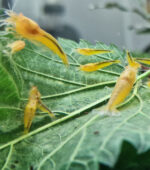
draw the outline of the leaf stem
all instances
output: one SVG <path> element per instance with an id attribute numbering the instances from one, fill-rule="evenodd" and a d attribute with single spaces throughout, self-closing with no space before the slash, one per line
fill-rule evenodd
<path id="1" fill-rule="evenodd" d="M 101 86 L 115 84 L 116 83 L 116 79 L 115 81 L 110 81 L 98 83 L 96 84 L 88 85 L 84 87 L 82 87 L 72 90 L 61 93 L 55 94 L 44 96 L 41 97 L 41 99 L 47 99 L 52 98 L 59 97 L 72 94 L 80 91 L 87 90 L 91 88 L 95 88 Z M 29 100 L 27 98 L 23 98 L 20 100 Z"/>
<path id="2" fill-rule="evenodd" d="M 150 76 L 150 70 L 148 70 L 148 71 L 138 76 L 136 81 L 138 81 L 148 76 L 149 74 Z"/>
<path id="3" fill-rule="evenodd" d="M 7 166 L 9 161 L 12 154 L 13 148 L 13 144 L 11 144 L 10 147 L 10 149 L 6 160 L 1 170 L 5 170 Z"/>

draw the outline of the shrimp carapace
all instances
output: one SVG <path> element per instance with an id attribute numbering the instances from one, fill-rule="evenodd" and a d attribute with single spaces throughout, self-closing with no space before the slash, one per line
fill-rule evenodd
<path id="1" fill-rule="evenodd" d="M 42 102 L 40 98 L 41 95 L 36 86 L 33 86 L 30 91 L 29 96 L 28 102 L 25 108 L 24 113 L 24 133 L 28 133 L 29 130 L 31 126 L 33 118 L 34 118 L 36 110 L 38 109 L 45 112 L 49 113 L 50 117 L 53 118 L 56 116 L 42 103 Z"/>
<path id="2" fill-rule="evenodd" d="M 129 94 L 132 89 L 133 86 L 136 80 L 136 78 L 137 72 L 139 67 L 140 69 L 140 64 L 135 61 L 134 60 L 131 56 L 129 52 L 127 50 L 127 60 L 129 64 L 121 74 L 117 81 L 113 91 L 106 107 L 106 110 L 109 112 L 115 112 L 118 105 L 122 103 Z"/>
<path id="3" fill-rule="evenodd" d="M 80 65 L 80 70 L 88 72 L 92 72 L 97 70 L 108 66 L 113 64 L 118 63 L 121 61 L 119 60 L 108 60 L 106 61 L 94 63 L 90 63 L 85 65 Z"/>
<path id="4" fill-rule="evenodd" d="M 92 55 L 101 54 L 107 53 L 111 53 L 114 51 L 101 49 L 97 49 L 83 48 L 79 48 L 75 50 L 80 54 L 88 56 Z"/>
<path id="5" fill-rule="evenodd" d="M 17 14 L 13 12 L 8 12 L 9 17 L 5 20 L 6 23 L 10 23 L 12 26 L 14 31 L 23 37 L 29 40 L 34 40 L 39 42 L 43 44 L 53 51 L 56 54 L 62 59 L 63 63 L 68 65 L 68 60 L 66 55 L 61 47 L 58 43 L 56 39 L 51 35 L 46 32 L 42 29 L 40 27 L 36 22 L 32 20 L 27 17 L 25 17 L 22 13 L 18 14 Z"/>
<path id="6" fill-rule="evenodd" d="M 10 49 L 11 47 L 11 52 L 12 54 L 17 52 L 23 49 L 24 49 L 25 45 L 25 42 L 21 40 L 16 40 L 18 41 L 14 41 L 13 43 L 7 45 Z"/>

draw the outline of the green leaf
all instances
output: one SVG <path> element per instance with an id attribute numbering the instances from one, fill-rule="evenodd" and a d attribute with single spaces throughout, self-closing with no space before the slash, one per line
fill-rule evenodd
<path id="1" fill-rule="evenodd" d="M 150 149 L 149 137 L 150 135 L 150 123 L 149 104 L 150 90 L 144 86 L 138 81 L 127 100 L 119 108 L 120 116 L 111 117 L 107 116 L 103 116 L 92 110 L 98 107 L 103 108 L 109 98 L 116 81 L 120 74 L 124 70 L 125 62 L 125 52 L 120 50 L 114 45 L 108 45 L 98 42 L 94 45 L 82 39 L 79 44 L 69 40 L 59 39 L 59 42 L 68 56 L 70 64 L 70 67 L 65 67 L 59 57 L 55 55 L 48 49 L 40 44 L 36 44 L 26 41 L 26 48 L 12 56 L 10 55 L 9 50 L 5 46 L 16 39 L 11 35 L 0 34 L 1 41 L 0 43 L 1 53 L 0 58 L 1 63 L 0 68 L 1 76 L 0 88 L 2 92 L 0 98 L 0 169 L 4 170 L 6 169 L 25 170 L 29 169 L 44 170 L 67 170 L 86 169 L 99 170 L 99 163 L 112 167 L 116 163 L 121 150 L 122 142 L 125 140 L 129 142 L 136 148 L 138 153 L 143 153 Z M 42 96 L 43 101 L 51 110 L 57 114 L 58 119 L 52 122 L 48 115 L 44 113 L 37 112 L 36 118 L 33 121 L 30 131 L 27 135 L 23 135 L 23 115 L 25 105 L 27 101 L 29 91 L 33 84 L 37 86 Z M 110 66 L 102 70 L 90 73 L 86 73 L 79 70 L 79 65 L 85 63 L 102 61 L 108 59 L 120 59 L 122 63 Z M 82 56 L 76 52 L 76 48 L 87 48 L 99 48 L 113 50 L 115 53 L 92 56 Z M 143 79 L 149 73 L 139 75 L 138 80 Z"/>

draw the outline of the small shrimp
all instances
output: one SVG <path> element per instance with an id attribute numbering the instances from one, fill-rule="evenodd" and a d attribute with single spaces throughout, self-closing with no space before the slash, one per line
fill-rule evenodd
<path id="1" fill-rule="evenodd" d="M 14 43 L 8 44 L 9 49 L 10 48 L 11 48 L 11 52 L 12 54 L 17 52 L 23 49 L 24 49 L 25 45 L 25 42 L 21 40 L 17 40 L 17 41 L 12 42 Z"/>
<path id="2" fill-rule="evenodd" d="M 29 130 L 31 126 L 33 118 L 34 118 L 36 110 L 39 109 L 42 111 L 49 113 L 50 117 L 53 118 L 56 116 L 44 105 L 40 99 L 40 95 L 41 96 L 39 91 L 38 90 L 36 86 L 33 86 L 30 91 L 29 96 L 28 102 L 25 108 L 24 113 L 24 132 L 25 134 L 28 133 Z"/>
<path id="3" fill-rule="evenodd" d="M 95 63 L 91 63 L 84 65 L 80 65 L 80 70 L 88 72 L 96 71 L 97 70 L 108 66 L 113 64 L 118 63 L 121 61 L 119 60 L 109 60 L 107 61 L 99 62 Z"/>
<path id="4" fill-rule="evenodd" d="M 5 22 L 12 25 L 12 29 L 17 33 L 23 37 L 29 40 L 34 40 L 39 42 L 43 44 L 49 48 L 56 54 L 61 58 L 64 64 L 68 65 L 68 60 L 66 55 L 59 44 L 58 43 L 56 39 L 51 35 L 46 32 L 42 29 L 40 27 L 37 23 L 29 18 L 25 17 L 22 13 L 18 14 L 15 13 L 11 11 L 6 13 L 10 16 L 6 19 L 5 18 Z"/>
<path id="5" fill-rule="evenodd" d="M 150 65 L 150 59 L 148 58 L 135 58 L 134 60 L 140 63 Z"/>
<path id="6" fill-rule="evenodd" d="M 80 54 L 88 56 L 92 55 L 101 54 L 107 53 L 111 53 L 114 51 L 109 50 L 97 49 L 83 48 L 79 48 L 75 50 Z"/>
<path id="7" fill-rule="evenodd" d="M 127 51 L 127 59 L 129 64 L 125 69 L 118 79 L 114 89 L 112 93 L 110 98 L 106 107 L 106 111 L 111 112 L 115 112 L 117 111 L 116 108 L 120 103 L 122 103 L 129 94 L 130 92 L 131 91 L 136 79 L 136 75 L 138 70 L 139 67 L 140 69 L 140 64 L 134 61 L 130 55 L 129 51 L 128 53 Z"/>

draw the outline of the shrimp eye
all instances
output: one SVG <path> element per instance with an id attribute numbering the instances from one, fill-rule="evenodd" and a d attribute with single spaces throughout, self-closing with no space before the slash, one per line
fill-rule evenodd
<path id="1" fill-rule="evenodd" d="M 38 30 L 34 28 L 34 29 L 28 27 L 27 29 L 28 33 L 33 34 L 31 35 L 35 35 L 38 34 Z"/>

